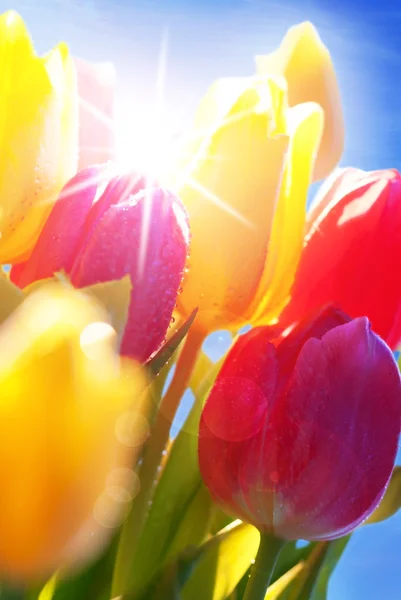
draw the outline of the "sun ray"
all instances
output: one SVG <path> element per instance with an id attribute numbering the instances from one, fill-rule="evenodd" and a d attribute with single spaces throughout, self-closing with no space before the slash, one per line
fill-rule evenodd
<path id="1" fill-rule="evenodd" d="M 250 221 L 240 213 L 211 191 L 191 177 L 189 177 L 186 182 L 193 190 L 198 192 L 205 198 L 210 201 L 217 206 L 222 210 L 236 219 L 247 227 L 252 229 L 256 229 L 255 224 Z"/>
<path id="2" fill-rule="evenodd" d="M 165 93 L 166 82 L 167 68 L 167 61 L 169 45 L 169 29 L 165 28 L 162 34 L 159 56 L 157 74 L 156 85 L 158 104 L 159 109 L 161 113 L 164 111 Z"/>
<path id="3" fill-rule="evenodd" d="M 140 282 L 144 276 L 145 272 L 145 265 L 147 256 L 149 236 L 151 220 L 152 204 L 152 198 L 153 190 L 150 186 L 145 189 L 145 196 L 144 209 L 142 214 L 142 218 L 140 240 L 139 254 L 138 263 L 138 276 Z"/>
<path id="4" fill-rule="evenodd" d="M 188 151 L 188 163 L 181 167 L 177 173 L 177 180 L 176 187 L 180 187 L 182 181 L 186 181 L 190 177 L 190 173 L 195 169 L 199 161 L 212 160 L 219 160 L 223 161 L 224 157 L 220 155 L 210 155 L 208 151 L 213 135 L 216 131 L 216 122 L 207 129 L 203 130 L 202 135 L 198 134 L 201 141 L 195 153 Z M 255 106 L 237 112 L 233 115 L 229 115 L 224 118 L 222 122 L 217 125 L 219 133 L 225 127 L 241 120 L 253 114 L 255 110 Z M 180 157 L 185 159 L 185 146 L 191 136 L 183 137 L 177 145 L 178 149 L 175 155 L 177 159 Z M 213 156 L 220 157 L 214 159 Z"/>
<path id="5" fill-rule="evenodd" d="M 115 124 L 113 119 L 105 114 L 104 112 L 100 110 L 95 106 L 91 103 L 79 96 L 79 103 L 90 115 L 94 117 L 100 122 L 106 126 L 113 133 L 115 129 Z"/>
<path id="6" fill-rule="evenodd" d="M 69 184 L 68 188 L 64 188 L 60 194 L 60 198 L 65 198 L 71 196 L 88 188 L 94 184 L 101 187 L 101 184 L 107 183 L 114 171 L 111 167 L 105 166 L 105 169 L 101 171 L 90 177 L 85 178 L 85 180 L 80 182 L 73 185 Z"/>
<path id="7" fill-rule="evenodd" d="M 103 153 L 109 156 L 111 155 L 115 155 L 116 151 L 108 147 L 102 146 L 81 145 L 83 146 L 80 146 L 80 151 L 88 151 L 92 152 Z"/>

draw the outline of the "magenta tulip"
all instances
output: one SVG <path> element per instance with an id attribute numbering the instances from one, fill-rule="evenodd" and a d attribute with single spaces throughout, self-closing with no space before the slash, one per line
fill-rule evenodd
<path id="1" fill-rule="evenodd" d="M 80 288 L 96 283 L 119 279 L 129 273 L 133 285 L 128 322 L 124 333 L 121 352 L 143 363 L 159 348 L 164 339 L 171 320 L 185 267 L 189 242 L 189 230 L 186 212 L 181 202 L 175 195 L 146 181 L 144 177 L 133 174 L 113 175 L 108 166 L 94 166 L 81 171 L 66 185 L 54 207 L 28 262 L 12 267 L 11 280 L 23 288 L 35 281 L 53 276 L 57 272 L 63 270 L 75 286 Z"/>
<path id="2" fill-rule="evenodd" d="M 202 476 L 214 499 L 226 512 L 253 524 L 261 530 L 285 539 L 329 540 L 349 533 L 374 511 L 383 496 L 393 468 L 401 424 L 401 386 L 398 368 L 388 347 L 371 329 L 366 317 L 350 320 L 345 314 L 329 309 L 298 325 L 286 336 L 271 341 L 271 330 L 267 327 L 256 328 L 240 337 L 229 353 L 201 414 L 199 438 L 199 462 Z"/>

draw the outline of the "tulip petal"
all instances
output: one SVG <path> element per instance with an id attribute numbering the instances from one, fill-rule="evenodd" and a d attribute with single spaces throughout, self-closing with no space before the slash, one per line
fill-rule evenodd
<path id="1" fill-rule="evenodd" d="M 290 495 L 290 507 L 282 523 L 275 523 L 277 535 L 311 539 L 328 539 L 337 537 L 351 531 L 375 508 L 384 492 L 391 473 L 397 450 L 398 438 L 401 425 L 400 376 L 390 350 L 371 330 L 365 317 L 334 328 L 324 335 L 321 341 L 310 339 L 301 350 L 286 395 L 274 404 L 275 410 L 272 416 L 272 428 L 277 432 L 281 449 L 276 452 L 278 477 L 276 493 L 278 497 Z M 291 519 L 291 513 L 299 517 L 295 520 Z"/>
<path id="2" fill-rule="evenodd" d="M 265 56 L 256 57 L 257 72 L 261 74 L 274 74 L 284 76 L 288 85 L 289 106 L 311 101 L 318 103 L 324 111 L 325 123 L 316 164 L 314 165 L 313 180 L 319 180 L 329 175 L 341 158 L 344 144 L 344 128 L 342 106 L 338 84 L 330 55 L 311 22 L 304 22 L 289 29 L 280 46 L 275 52 Z"/>
<path id="3" fill-rule="evenodd" d="M 254 437 L 265 423 L 270 410 L 277 380 L 277 364 L 274 347 L 269 343 L 270 329 L 259 330 L 255 328 L 245 336 L 241 336 L 231 350 L 219 373 L 217 380 L 208 398 L 201 416 L 199 435 L 199 449 L 198 453 L 201 472 L 215 499 L 224 505 L 231 515 L 233 502 L 236 507 L 235 514 L 246 520 L 252 520 L 252 515 L 248 511 L 248 503 L 240 488 L 238 474 L 241 467 L 249 438 Z"/>
<path id="4" fill-rule="evenodd" d="M 344 168 L 337 168 L 332 173 L 322 184 L 312 202 L 308 211 L 308 222 L 312 222 L 325 212 L 330 210 L 331 204 L 335 205 L 338 200 L 357 186 L 364 172 L 359 169 L 350 167 Z"/>
<path id="5" fill-rule="evenodd" d="M 288 143 L 284 130 L 285 120 L 285 84 L 281 79 L 273 80 L 267 77 L 259 79 L 240 79 L 235 93 L 230 96 L 230 104 L 224 96 L 222 101 L 229 110 L 216 128 L 204 141 L 178 192 L 189 214 L 191 226 L 191 262 L 195 270 L 190 269 L 185 281 L 183 294 L 179 297 L 179 307 L 185 314 L 199 305 L 197 324 L 208 330 L 243 324 L 245 320 L 244 316 L 256 290 L 264 263 L 282 172 L 282 166 Z"/>
<path id="6" fill-rule="evenodd" d="M 222 506 L 226 513 L 248 521 L 252 521 L 252 514 L 247 512 L 247 502 L 243 496 L 238 484 L 238 474 L 242 458 L 247 451 L 247 441 L 231 443 L 213 435 L 207 426 L 205 420 L 201 419 L 199 430 L 199 442 L 198 451 L 199 465 L 202 477 L 214 500 L 218 505 Z"/>
<path id="7" fill-rule="evenodd" d="M 341 174 L 341 186 L 328 192 L 330 199 L 320 201 L 308 219 L 304 245 L 291 295 L 291 299 L 280 316 L 279 323 L 284 329 L 321 305 L 331 304 L 340 308 L 352 317 L 368 316 L 374 330 L 395 350 L 401 338 L 400 305 L 401 271 L 393 266 L 393 257 L 398 255 L 401 250 L 401 177 L 395 170 L 368 173 L 360 172 L 359 178 L 354 171 Z"/>
<path id="8" fill-rule="evenodd" d="M 114 109 L 115 70 L 111 63 L 93 63 L 74 57 L 74 63 L 77 71 L 79 100 L 79 170 L 94 164 L 105 162 L 114 158 L 115 146 L 114 121 L 113 123 Z"/>
<path id="9" fill-rule="evenodd" d="M 31 578 L 39 579 L 70 559 L 69 552 L 78 533 L 90 524 L 90 531 L 85 539 L 85 549 L 74 547 L 74 561 L 79 551 L 81 559 L 95 550 L 105 534 L 102 524 L 94 522 L 93 513 L 97 501 L 105 488 L 107 477 L 126 451 L 119 447 L 115 429 L 116 419 L 127 409 L 138 390 L 135 377 L 122 366 L 115 353 L 115 337 L 103 309 L 85 295 L 59 284 L 51 284 L 30 295 L 1 328 L 0 361 L 0 385 L 2 401 L 0 405 L 0 433 L 1 455 L 8 458 L 1 462 L 1 476 L 8 484 L 2 486 L 0 494 L 0 525 L 3 533 L 0 543 L 0 569 L 2 574 L 19 581 Z"/>
<path id="10" fill-rule="evenodd" d="M 76 89 L 75 74 L 66 46 L 62 44 L 43 59 L 35 56 L 26 30 L 20 18 L 13 15 L 11 21 L 8 12 L 0 24 L 3 28 L 1 38 L 0 65 L 3 75 L 1 84 L 3 89 L 1 96 L 0 124 L 2 160 L 0 166 L 0 195 L 3 199 L 0 215 L 0 261 L 4 263 L 22 262 L 27 258 L 62 186 L 74 172 L 76 167 L 77 132 L 76 113 Z"/>
<path id="11" fill-rule="evenodd" d="M 308 103 L 295 107 L 289 111 L 287 128 L 290 136 L 290 144 L 269 243 L 268 258 L 252 307 L 252 322 L 256 324 L 267 324 L 273 320 L 287 301 L 295 275 L 303 243 L 308 188 L 312 170 L 323 127 L 323 112 L 317 104 Z"/>
<path id="12" fill-rule="evenodd" d="M 80 172 L 67 183 L 59 197 L 44 227 L 37 243 L 28 261 L 12 268 L 10 275 L 11 280 L 23 289 L 36 280 L 49 278 L 62 269 L 67 272 L 71 269 L 82 235 L 82 231 L 96 196 L 98 189 L 107 173 L 107 168 L 102 166 L 94 166 Z"/>
<path id="13" fill-rule="evenodd" d="M 121 350 L 124 355 L 133 356 L 141 362 L 149 358 L 150 354 L 161 345 L 164 335 L 168 328 L 176 302 L 176 297 L 185 264 L 188 238 L 188 223 L 177 223 L 176 212 L 180 212 L 185 220 L 184 210 L 175 197 L 160 189 L 150 189 L 140 194 L 129 196 L 123 202 L 121 196 L 115 195 L 121 202 L 112 205 L 102 214 L 97 216 L 96 227 L 90 228 L 91 234 L 86 237 L 70 273 L 72 283 L 78 287 L 120 278 L 129 274 L 133 283 L 128 323 L 126 328 Z M 147 231 L 148 223 L 153 224 Z"/>
<path id="14" fill-rule="evenodd" d="M 60 106 L 60 133 L 62 144 L 62 159 L 59 160 L 58 167 L 58 192 L 61 188 L 76 172 L 78 165 L 78 105 L 77 82 L 77 75 L 73 60 L 65 43 L 59 43 L 44 59 L 46 68 L 56 94 L 57 100 Z"/>

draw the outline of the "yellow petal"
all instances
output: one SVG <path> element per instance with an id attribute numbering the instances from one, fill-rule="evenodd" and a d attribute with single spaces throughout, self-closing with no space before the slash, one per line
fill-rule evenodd
<path id="1" fill-rule="evenodd" d="M 288 85 L 288 97 L 289 105 L 293 106 L 305 102 L 312 101 L 321 105 L 325 115 L 325 125 L 320 147 L 313 174 L 313 180 L 318 180 L 327 176 L 339 162 L 343 151 L 344 141 L 344 127 L 342 105 L 339 89 L 332 61 L 328 50 L 321 40 L 314 26 L 309 22 L 304 22 L 289 29 L 279 48 L 270 55 L 256 57 L 257 72 L 261 74 L 277 74 L 285 77 Z"/>
<path id="2" fill-rule="evenodd" d="M 264 264 L 288 141 L 285 135 L 285 83 L 282 79 L 260 78 L 240 78 L 214 87 L 203 107 L 210 105 L 210 130 L 206 126 L 208 120 L 204 114 L 202 118 L 203 131 L 208 134 L 197 147 L 197 152 L 184 171 L 178 192 L 189 213 L 192 234 L 189 272 L 184 282 L 184 291 L 179 297 L 179 309 L 187 316 L 197 305 L 199 309 L 196 324 L 206 330 L 237 326 L 244 321 L 244 315 L 255 293 Z"/>
<path id="3" fill-rule="evenodd" d="M 77 140 L 78 130 L 76 109 L 77 97 L 74 67 L 66 49 L 63 45 L 53 51 L 53 56 L 59 56 L 50 60 L 35 56 L 25 27 L 20 17 L 14 13 L 7 13 L 0 18 L 0 69 L 2 73 L 0 108 L 0 147 L 2 158 L 0 164 L 0 263 L 17 263 L 27 258 L 61 188 L 76 170 L 77 158 Z"/>
<path id="4" fill-rule="evenodd" d="M 120 344 L 126 325 L 131 297 L 132 285 L 130 277 L 128 275 L 119 280 L 113 280 L 101 283 L 93 284 L 84 288 L 80 288 L 80 291 L 96 299 L 106 309 L 110 322 L 117 333 L 118 345 Z M 51 282 L 58 282 L 66 287 L 70 289 L 75 289 L 64 272 L 58 272 L 51 278 L 35 281 L 21 290 L 9 282 L 18 292 L 22 300 L 24 296 L 27 296 L 46 286 Z M 1 321 L 1 311 L 0 313 L 0 323 Z M 10 290 L 10 296 L 12 291 Z"/>
<path id="5" fill-rule="evenodd" d="M 1 82 L 2 90 L 2 102 L 4 100 L 15 79 L 21 64 L 25 64 L 34 57 L 34 51 L 30 37 L 22 18 L 14 11 L 10 10 L 0 15 L 0 62 L 2 69 L 2 78 Z M 5 114 L 1 113 L 0 118 L 5 121 Z"/>
<path id="6" fill-rule="evenodd" d="M 0 570 L 3 577 L 21 580 L 41 577 L 53 569 L 64 565 L 83 531 L 87 531 L 85 553 L 93 552 L 107 526 L 99 520 L 98 501 L 102 498 L 114 469 L 118 467 L 126 449 L 122 448 L 116 429 L 118 421 L 125 410 L 131 410 L 138 390 L 139 370 L 128 371 L 115 352 L 116 337 L 103 309 L 86 295 L 60 284 L 48 284 L 29 295 L 15 312 L 0 328 L 0 455 L 8 458 L 0 462 L 0 474 L 3 484 L 0 491 Z M 91 524 L 90 531 L 85 530 L 87 523 Z M 113 475 L 113 490 L 117 484 Z"/>
<path id="7" fill-rule="evenodd" d="M 78 99 L 77 76 L 75 65 L 66 43 L 59 43 L 44 59 L 45 65 L 54 90 L 56 91 L 57 97 L 60 107 L 60 136 L 63 143 L 62 154 L 62 159 L 58 163 L 58 177 L 63 183 L 76 172 L 78 164 L 78 139 L 79 135 L 78 118 Z"/>
<path id="8" fill-rule="evenodd" d="M 324 116 L 321 107 L 314 103 L 303 103 L 289 110 L 287 127 L 290 138 L 289 150 L 269 244 L 268 256 L 264 272 L 260 280 L 259 288 L 254 300 L 252 321 L 253 325 L 270 323 L 279 313 L 287 301 L 303 246 L 307 196 L 312 172 L 324 125 Z"/>

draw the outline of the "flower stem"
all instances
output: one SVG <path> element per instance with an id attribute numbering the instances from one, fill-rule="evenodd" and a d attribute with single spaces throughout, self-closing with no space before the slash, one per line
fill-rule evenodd
<path id="1" fill-rule="evenodd" d="M 243 600 L 264 600 L 268 588 L 280 553 L 286 541 L 267 534 L 261 534 L 259 549 L 252 569 Z"/>
<path id="2" fill-rule="evenodd" d="M 134 564 L 134 556 L 137 544 L 148 512 L 164 450 L 168 442 L 171 425 L 183 394 L 187 387 L 204 339 L 204 333 L 191 328 L 186 336 L 182 350 L 178 358 L 175 372 L 170 385 L 162 400 L 153 424 L 148 441 L 144 449 L 139 474 L 141 489 L 135 499 L 129 516 L 122 529 L 117 554 L 114 571 L 112 591 L 114 597 L 129 591 L 130 574 Z"/>

